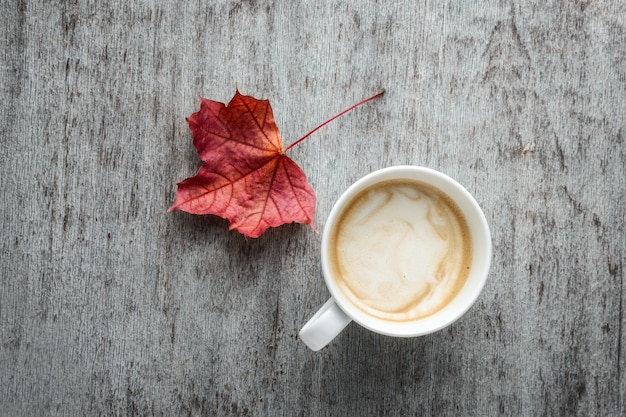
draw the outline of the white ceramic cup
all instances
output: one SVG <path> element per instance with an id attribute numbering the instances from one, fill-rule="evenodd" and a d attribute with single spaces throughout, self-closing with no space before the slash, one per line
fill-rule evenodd
<path id="1" fill-rule="evenodd" d="M 393 166 L 376 171 L 360 179 L 343 193 L 332 209 L 325 226 L 322 238 L 321 259 L 324 277 L 331 297 L 303 327 L 299 334 L 300 339 L 312 350 L 317 351 L 325 346 L 333 339 L 352 321 L 374 332 L 385 335 L 399 337 L 415 337 L 435 332 L 451 324 L 463 315 L 473 304 L 478 297 L 486 281 L 490 265 L 492 248 L 489 228 L 484 215 L 476 201 L 466 189 L 453 179 L 437 171 L 427 168 L 415 166 Z M 472 244 L 472 262 L 466 282 L 456 296 L 442 308 L 431 315 L 411 321 L 398 322 L 385 320 L 371 316 L 355 306 L 343 294 L 338 287 L 329 263 L 329 241 L 339 215 L 343 208 L 362 190 L 376 183 L 397 179 L 417 180 L 438 188 L 454 200 L 465 216 L 470 232 Z"/>

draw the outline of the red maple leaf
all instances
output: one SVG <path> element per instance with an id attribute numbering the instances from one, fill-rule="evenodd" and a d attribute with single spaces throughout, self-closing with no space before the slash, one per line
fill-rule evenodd
<path id="1" fill-rule="evenodd" d="M 321 127 L 355 107 L 380 96 L 381 92 L 352 106 L 320 125 L 286 148 L 282 148 L 282 142 L 269 101 L 242 95 L 237 91 L 227 106 L 220 102 L 202 98 L 200 110 L 186 119 L 194 138 L 193 143 L 204 164 L 195 175 L 178 183 L 176 199 L 169 211 L 178 209 L 195 214 L 214 214 L 230 220 L 230 230 L 235 229 L 246 236 L 255 238 L 261 235 L 267 228 L 293 222 L 308 224 L 314 228 L 315 194 L 303 171 L 285 152 Z"/>

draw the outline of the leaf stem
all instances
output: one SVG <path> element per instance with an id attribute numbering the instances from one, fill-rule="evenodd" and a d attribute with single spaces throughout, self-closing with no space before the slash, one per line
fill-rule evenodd
<path id="1" fill-rule="evenodd" d="M 307 138 L 322 127 L 338 118 L 344 114 L 365 103 L 375 99 L 381 96 L 385 93 L 385 90 L 383 89 L 376 94 L 368 98 L 362 100 L 354 104 L 333 117 L 324 122 L 313 129 L 306 134 L 305 135 L 288 146 L 282 151 L 284 153 L 293 147 Z"/>

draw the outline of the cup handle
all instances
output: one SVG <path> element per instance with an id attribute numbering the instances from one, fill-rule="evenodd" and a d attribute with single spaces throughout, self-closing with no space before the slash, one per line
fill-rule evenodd
<path id="1" fill-rule="evenodd" d="M 299 333 L 300 338 L 311 350 L 316 351 L 320 350 L 339 334 L 352 320 L 343 312 L 335 302 L 333 297 L 326 302 L 304 326 Z"/>

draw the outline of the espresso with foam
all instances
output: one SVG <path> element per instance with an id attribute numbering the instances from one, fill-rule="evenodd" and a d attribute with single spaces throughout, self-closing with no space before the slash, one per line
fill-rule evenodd
<path id="1" fill-rule="evenodd" d="M 358 193 L 344 208 L 337 218 L 336 225 L 328 245 L 328 260 L 336 283 L 347 299 L 364 312 L 380 319 L 392 321 L 411 321 L 433 314 L 449 303 L 458 293 L 465 283 L 470 270 L 472 255 L 472 244 L 468 224 L 462 212 L 451 198 L 435 187 L 418 181 L 401 179 L 380 182 Z"/>

